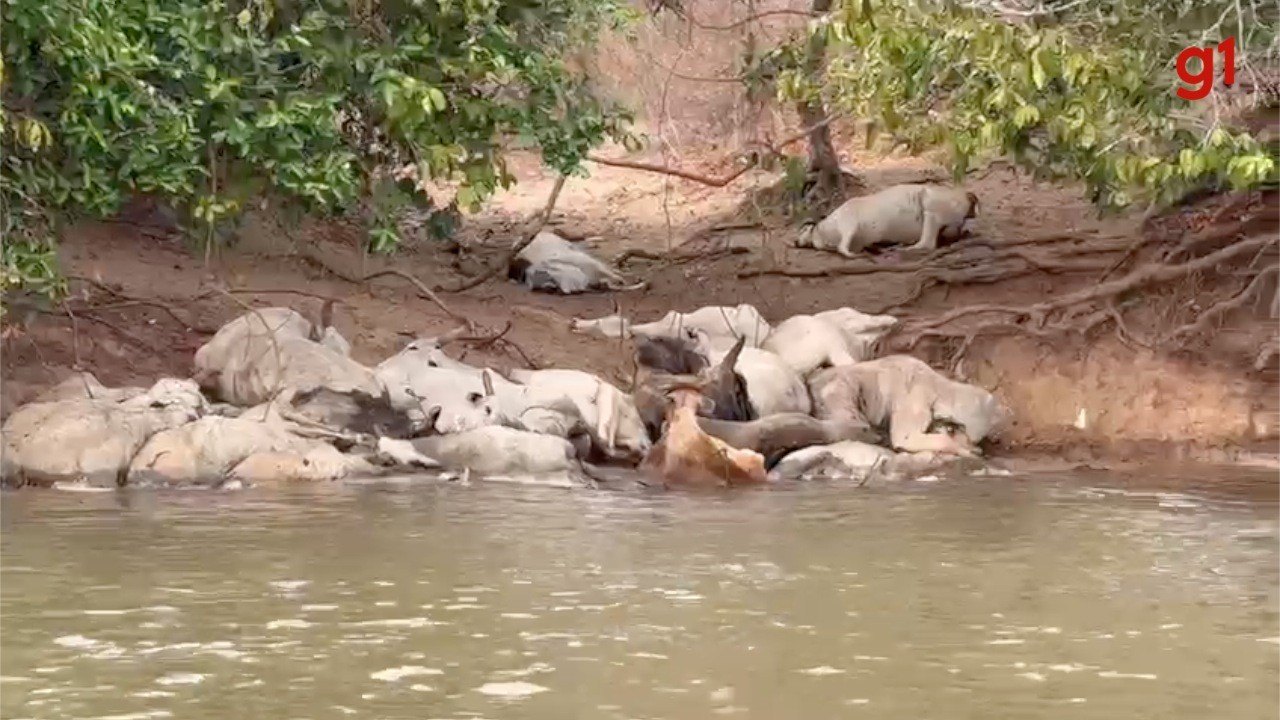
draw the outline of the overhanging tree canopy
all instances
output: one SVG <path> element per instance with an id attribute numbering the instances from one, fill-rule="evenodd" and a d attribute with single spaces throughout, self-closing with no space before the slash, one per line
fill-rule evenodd
<path id="1" fill-rule="evenodd" d="M 160 194 L 188 210 L 195 225 L 208 230 L 259 192 L 272 191 L 322 210 L 350 209 L 367 200 L 397 195 L 384 170 L 412 163 L 420 177 L 460 181 L 457 204 L 473 207 L 511 179 L 502 161 L 502 142 L 513 137 L 540 148 L 546 163 L 562 173 L 576 173 L 586 151 L 609 137 L 625 139 L 626 112 L 593 96 L 567 60 L 607 26 L 617 26 L 631 15 L 622 0 L 396 0 L 377 2 L 262 0 L 133 0 L 16 2 L 3 3 L 3 172 L 0 181 L 4 243 L 3 286 L 51 291 L 58 282 L 51 249 L 57 221 L 67 213 L 110 214 L 133 192 Z M 367 213 L 373 249 L 387 249 L 397 242 L 392 223 L 375 208 Z"/>

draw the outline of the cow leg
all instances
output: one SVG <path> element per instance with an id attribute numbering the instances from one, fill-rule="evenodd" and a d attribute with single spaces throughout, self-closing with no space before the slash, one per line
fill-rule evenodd
<path id="1" fill-rule="evenodd" d="M 936 250 L 938 237 L 942 229 L 942 225 L 936 215 L 926 210 L 923 214 L 921 235 L 918 242 L 908 248 L 908 250 Z"/>

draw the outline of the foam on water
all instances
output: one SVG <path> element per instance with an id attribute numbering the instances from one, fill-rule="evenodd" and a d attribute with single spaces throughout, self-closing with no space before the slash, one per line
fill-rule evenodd
<path id="1" fill-rule="evenodd" d="M 521 698 L 547 691 L 547 687 L 521 681 L 513 682 L 490 682 L 479 687 L 475 690 L 482 694 L 495 697 L 510 698 Z"/>

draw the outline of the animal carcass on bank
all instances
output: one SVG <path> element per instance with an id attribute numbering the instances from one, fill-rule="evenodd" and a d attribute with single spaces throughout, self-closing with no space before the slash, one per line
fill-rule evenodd
<path id="1" fill-rule="evenodd" d="M 873 359 L 878 341 L 897 323 L 897 319 L 887 315 L 867 315 L 851 308 L 841 308 L 808 315 L 795 315 L 777 325 L 763 344 L 762 349 L 775 353 L 803 378 L 817 368 L 843 365 Z"/>
<path id="2" fill-rule="evenodd" d="M 801 376 L 777 354 L 757 347 L 743 347 L 733 363 L 733 370 L 744 379 L 748 396 L 756 417 L 764 417 L 778 413 L 795 413 L 808 414 L 811 410 L 811 403 L 808 391 Z M 703 331 L 698 330 L 696 343 L 700 351 L 705 354 L 711 363 L 722 363 L 728 356 L 728 352 L 716 348 Z"/>
<path id="3" fill-rule="evenodd" d="M 194 421 L 202 415 L 207 406 L 195 381 L 163 378 L 143 393 L 118 402 L 107 399 L 73 399 L 28 404 L 15 411 L 3 425 L 3 452 L 0 458 L 5 482 L 19 484 L 51 484 L 55 482 L 85 480 L 94 485 L 115 486 L 124 482 L 130 462 L 140 448 L 155 434 Z"/>
<path id="4" fill-rule="evenodd" d="M 917 184 L 899 184 L 869 195 L 849 199 L 816 224 L 807 224 L 801 228 L 796 246 L 832 251 L 846 257 L 853 257 L 860 251 L 881 244 L 910 245 L 909 250 L 930 250 L 937 247 L 939 238 L 947 232 L 959 237 L 966 221 L 976 216 L 978 200 L 974 194 L 961 189 L 921 183 Z"/>
<path id="5" fill-rule="evenodd" d="M 906 355 L 892 355 L 880 359 L 821 370 L 809 379 L 815 417 L 845 422 L 865 422 L 874 427 L 887 427 L 893 449 L 906 452 L 943 452 L 964 455 L 974 454 L 976 444 L 999 430 L 1007 418 L 1007 411 L 991 393 L 982 388 L 946 378 L 920 359 Z M 945 431 L 947 427 L 956 428 L 955 434 Z"/>
<path id="6" fill-rule="evenodd" d="M 349 344 L 331 328 L 320 329 L 294 310 L 282 307 L 272 307 L 248 312 L 224 325 L 210 341 L 197 350 L 194 361 L 196 380 L 205 388 L 224 401 L 241 406 L 253 406 L 269 400 L 278 392 L 290 388 L 301 391 L 324 387 L 339 391 L 358 390 L 372 396 L 382 395 L 382 389 L 372 371 L 348 356 Z"/>
<path id="7" fill-rule="evenodd" d="M 508 277 L 527 286 L 530 290 L 568 294 L 575 294 L 593 290 L 621 290 L 634 289 L 644 284 L 631 285 L 616 271 L 575 244 L 549 231 L 543 230 L 510 261 L 508 268 Z"/>
<path id="8" fill-rule="evenodd" d="M 752 450 L 734 448 L 703 431 L 699 425 L 697 417 L 700 407 L 709 402 L 696 386 L 676 386 L 669 389 L 666 397 L 668 402 L 665 430 L 641 463 L 640 470 L 666 487 L 683 485 L 716 487 L 758 484 L 766 481 L 764 458 L 761 454 Z M 704 413 L 712 409 L 702 407 Z"/>
<path id="9" fill-rule="evenodd" d="M 735 364 L 745 345 L 746 338 L 741 336 L 716 365 L 708 367 L 708 361 L 691 340 L 661 336 L 640 339 L 637 348 L 637 359 L 640 371 L 633 395 L 636 406 L 650 438 L 656 442 L 669 415 L 667 394 L 670 388 L 695 383 L 708 401 L 699 405 L 709 407 L 707 415 L 721 420 L 742 422 L 754 420 L 757 416 L 751 402 L 744 377 L 735 370 Z"/>
<path id="10" fill-rule="evenodd" d="M 572 402 L 585 424 L 593 429 L 607 451 L 620 450 L 642 456 L 650 448 L 651 442 L 633 399 L 615 386 L 595 375 L 583 371 L 567 369 L 523 370 L 512 370 L 512 379 L 524 384 L 523 393 L 528 405 L 545 403 L 556 398 L 565 398 Z"/>
<path id="11" fill-rule="evenodd" d="M 619 316 L 615 315 L 592 319 L 573 319 L 570 328 L 576 332 L 591 333 L 608 338 L 674 338 L 693 339 L 697 330 L 706 333 L 713 347 L 725 351 L 741 337 L 746 338 L 747 347 L 759 347 L 771 333 L 771 327 L 756 308 L 748 304 L 735 306 L 705 306 L 688 313 L 670 311 L 660 319 L 646 323 L 634 324 Z"/>

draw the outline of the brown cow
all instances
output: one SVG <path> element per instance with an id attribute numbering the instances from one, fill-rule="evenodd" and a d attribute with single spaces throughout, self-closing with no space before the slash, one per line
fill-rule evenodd
<path id="1" fill-rule="evenodd" d="M 669 386 L 666 397 L 668 402 L 665 431 L 640 464 L 640 469 L 665 487 L 684 486 L 719 487 L 758 484 L 766 481 L 764 457 L 756 451 L 736 449 L 704 432 L 699 425 L 697 415 L 700 408 L 705 412 L 711 412 L 714 401 L 703 395 L 700 387 L 690 384 Z"/>

